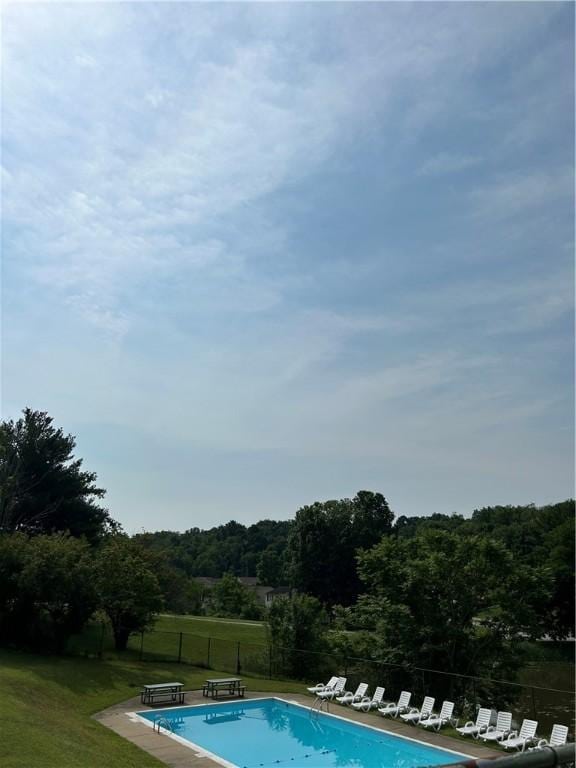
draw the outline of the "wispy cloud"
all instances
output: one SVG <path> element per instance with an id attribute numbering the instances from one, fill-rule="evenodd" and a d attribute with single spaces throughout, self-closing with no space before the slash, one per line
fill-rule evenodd
<path id="1" fill-rule="evenodd" d="M 385 482 L 415 513 L 446 501 L 445 489 L 456 485 L 469 500 L 496 475 L 505 502 L 522 488 L 522 461 L 536 496 L 567 487 L 566 448 L 556 437 L 568 419 L 573 299 L 573 89 L 571 84 L 573 9 L 564 4 L 288 4 L 84 3 L 9 6 L 4 13 L 3 150 L 5 398 L 8 409 L 27 403 L 48 407 L 64 423 L 132 435 L 137 446 L 153 440 L 169 466 L 193 454 L 207 479 L 202 504 L 226 518 L 233 483 L 262 487 L 262 508 L 277 498 L 272 479 L 287 492 L 279 513 L 288 514 L 296 492 L 334 495 Z M 188 501 L 169 473 L 142 499 L 135 478 L 160 471 L 141 453 L 121 473 L 103 450 L 101 469 L 114 477 L 112 495 L 136 513 L 156 509 L 163 482 L 184 516 Z M 204 455 L 223 461 L 234 482 L 224 484 Z M 237 469 L 255 456 L 255 463 L 251 474 Z M 286 489 L 287 464 L 296 472 Z"/>
<path id="2" fill-rule="evenodd" d="M 574 186 L 574 171 L 567 168 L 551 172 L 542 172 L 505 175 L 487 185 L 472 192 L 472 199 L 477 215 L 497 220 L 525 213 L 530 213 L 562 201 L 569 203 L 573 196 Z"/>
<path id="3" fill-rule="evenodd" d="M 419 173 L 422 175 L 441 175 L 461 172 L 476 166 L 480 165 L 482 161 L 480 157 L 472 155 L 466 155 L 452 154 L 448 152 L 443 152 L 430 157 L 421 167 Z"/>

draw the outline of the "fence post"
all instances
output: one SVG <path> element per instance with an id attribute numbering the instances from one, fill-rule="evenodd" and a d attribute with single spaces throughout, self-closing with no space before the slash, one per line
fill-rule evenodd
<path id="1" fill-rule="evenodd" d="M 181 631 L 179 634 L 179 638 L 178 659 L 178 663 L 181 663 L 182 651 L 183 634 Z"/>
<path id="2" fill-rule="evenodd" d="M 272 679 L 272 645 L 269 645 L 269 679 Z"/>
<path id="3" fill-rule="evenodd" d="M 207 660 L 206 665 L 207 669 L 211 669 L 210 664 L 211 642 L 211 637 L 208 637 L 207 652 Z"/>
<path id="4" fill-rule="evenodd" d="M 144 636 L 144 631 L 142 631 L 141 634 L 141 640 L 140 647 L 139 660 L 141 661 L 143 660 L 143 656 Z"/>
<path id="5" fill-rule="evenodd" d="M 534 687 L 531 687 L 531 691 L 532 711 L 532 715 L 534 720 L 537 720 L 536 706 L 535 701 Z"/>
<path id="6" fill-rule="evenodd" d="M 344 659 L 344 677 L 347 677 L 348 663 L 348 656 L 346 655 Z"/>
<path id="7" fill-rule="evenodd" d="M 103 652 L 104 636 L 105 630 L 105 626 L 104 622 L 101 622 L 101 627 L 100 640 L 98 654 L 98 658 L 102 659 Z"/>
<path id="8" fill-rule="evenodd" d="M 241 643 L 237 641 L 237 659 L 236 670 L 236 674 L 239 675 L 241 670 L 240 657 L 240 649 Z"/>

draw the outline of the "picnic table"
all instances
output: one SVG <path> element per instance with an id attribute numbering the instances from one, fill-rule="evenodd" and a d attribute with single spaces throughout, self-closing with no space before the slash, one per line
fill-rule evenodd
<path id="1" fill-rule="evenodd" d="M 203 687 L 203 696 L 215 698 L 222 692 L 226 695 L 243 697 L 245 693 L 246 687 L 242 685 L 242 680 L 239 678 L 219 678 L 217 679 L 207 679 Z"/>
<path id="2" fill-rule="evenodd" d="M 169 682 L 167 683 L 144 685 L 141 694 L 141 700 L 142 704 L 152 704 L 157 700 L 164 702 L 176 702 L 180 704 L 184 704 L 184 693 L 183 688 L 184 684 L 180 682 Z"/>

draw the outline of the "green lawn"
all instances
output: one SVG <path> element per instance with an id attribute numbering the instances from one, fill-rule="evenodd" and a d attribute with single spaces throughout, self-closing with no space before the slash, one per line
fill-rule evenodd
<path id="1" fill-rule="evenodd" d="M 145 633 L 143 639 L 140 634 L 131 635 L 127 654 L 135 661 L 141 658 L 147 661 L 165 662 L 181 660 L 197 666 L 208 666 L 222 670 L 235 671 L 237 662 L 238 643 L 241 643 L 241 659 L 247 662 L 246 670 L 263 675 L 268 674 L 268 656 L 265 623 L 239 620 L 164 614 L 158 616 L 152 630 Z M 68 652 L 83 656 L 97 656 L 101 648 L 105 660 L 113 660 L 119 656 L 114 649 L 114 643 L 110 626 L 102 627 L 101 623 L 93 623 L 86 626 L 82 633 L 72 638 L 68 644 Z"/>
<path id="2" fill-rule="evenodd" d="M 135 696 L 144 683 L 161 682 L 174 677 L 175 669 L 186 688 L 199 688 L 206 677 L 206 671 L 184 665 L 141 663 L 131 660 L 101 661 L 81 658 L 36 656 L 0 650 L 0 721 L 1 725 L 0 764 L 3 768 L 30 768 L 35 765 L 49 768 L 159 768 L 160 763 L 92 719 L 91 715 L 113 704 Z M 249 678 L 243 675 L 248 687 L 254 690 L 302 691 L 302 684 Z"/>
<path id="3" fill-rule="evenodd" d="M 205 680 L 207 671 L 185 665 L 142 663 L 129 659 L 104 661 L 70 657 L 44 657 L 0 650 L 0 721 L 1 725 L 0 764 L 3 768 L 102 768 L 160 768 L 161 763 L 92 719 L 91 715 L 113 704 L 135 696 L 144 683 L 162 682 L 175 676 L 184 683 L 187 689 L 199 688 Z M 249 689 L 262 691 L 303 692 L 303 683 L 249 678 L 242 675 Z M 456 735 L 452 728 L 444 733 Z M 222 674 L 214 669 L 213 675 Z"/>
<path id="4" fill-rule="evenodd" d="M 233 619 L 224 619 L 212 617 L 203 617 L 163 614 L 157 618 L 154 629 L 164 631 L 189 633 L 204 637 L 210 637 L 228 640 L 239 641 L 243 643 L 267 644 L 265 623 Z"/>

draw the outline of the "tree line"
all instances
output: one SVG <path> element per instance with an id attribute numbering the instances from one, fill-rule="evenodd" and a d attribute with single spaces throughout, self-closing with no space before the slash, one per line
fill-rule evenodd
<path id="1" fill-rule="evenodd" d="M 102 503 L 104 491 L 75 454 L 75 438 L 54 425 L 47 413 L 25 409 L 20 419 L 0 423 L 0 642 L 20 647 L 64 649 L 68 638 L 98 613 L 111 623 L 118 648 L 126 647 L 129 634 L 149 626 L 158 610 L 267 618 L 272 644 L 311 650 L 335 649 L 397 662 L 472 673 L 510 674 L 520 662 L 515 637 L 568 636 L 574 625 L 574 501 L 544 506 L 493 507 L 476 510 L 470 518 L 459 514 L 396 518 L 382 493 L 360 490 L 353 498 L 318 502 L 300 508 L 291 521 L 263 520 L 247 527 L 235 521 L 203 531 L 194 526 L 183 533 L 164 531 L 127 537 Z M 257 576 L 261 584 L 292 586 L 293 598 L 275 603 L 268 614 L 234 576 Z M 207 601 L 195 576 L 224 577 Z"/>

